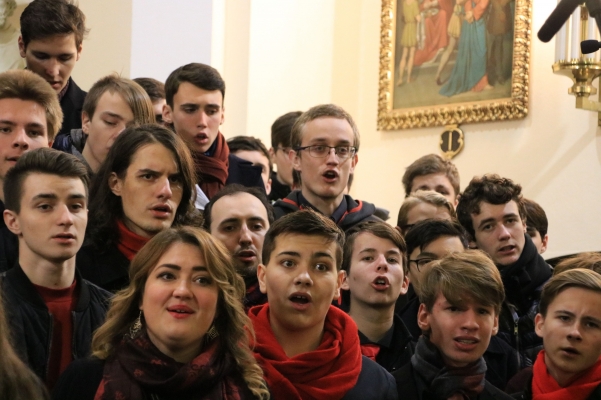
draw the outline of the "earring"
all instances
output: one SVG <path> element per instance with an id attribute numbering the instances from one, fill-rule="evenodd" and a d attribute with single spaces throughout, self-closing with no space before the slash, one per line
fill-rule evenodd
<path id="1" fill-rule="evenodd" d="M 142 325 L 141 320 L 142 312 L 141 309 L 139 315 L 137 318 L 134 322 L 130 327 L 128 335 L 131 339 L 134 339 L 140 331 L 142 329 Z"/>
<path id="2" fill-rule="evenodd" d="M 212 325 L 210 329 L 206 332 L 205 337 L 205 342 L 209 343 L 219 336 L 219 334 L 216 328 L 215 329 L 215 325 Z"/>

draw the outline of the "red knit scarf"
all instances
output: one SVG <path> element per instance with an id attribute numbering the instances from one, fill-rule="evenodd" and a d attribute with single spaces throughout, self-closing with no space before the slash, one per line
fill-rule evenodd
<path id="1" fill-rule="evenodd" d="M 117 242 L 117 247 L 120 252 L 125 255 L 130 262 L 138 252 L 150 239 L 141 236 L 129 230 L 121 220 L 117 220 L 117 224 L 118 228 L 119 238 Z"/>
<path id="2" fill-rule="evenodd" d="M 573 382 L 568 387 L 561 387 L 553 377 L 549 374 L 544 360 L 545 356 L 545 351 L 541 349 L 533 366 L 532 392 L 533 396 L 533 400 L 563 400 L 567 399 L 574 400 L 585 400 L 597 386 L 601 384 L 601 358 L 582 375 Z"/>
<path id="3" fill-rule="evenodd" d="M 340 399 L 351 389 L 356 385 L 362 365 L 360 346 L 357 326 L 351 318 L 341 310 L 331 306 L 326 317 L 322 342 L 316 350 L 291 357 L 287 356 L 275 337 L 269 321 L 269 304 L 264 304 L 250 309 L 249 316 L 253 324 L 256 335 L 255 352 L 255 357 L 265 372 L 265 378 L 274 399 Z"/>
<path id="4" fill-rule="evenodd" d="M 216 145 L 214 153 L 211 157 L 198 152 L 192 152 L 198 184 L 206 196 L 210 199 L 225 185 L 228 176 L 229 156 L 229 148 L 223 135 L 219 132 L 216 138 Z"/>
<path id="5" fill-rule="evenodd" d="M 114 357 L 106 360 L 103 372 L 103 377 L 95 395 L 95 400 L 133 399 L 143 399 L 152 394 L 167 398 L 185 400 L 189 399 L 236 400 L 251 398 L 250 392 L 237 369 L 236 363 L 231 355 L 220 350 L 219 340 L 214 340 L 205 350 L 189 363 L 182 364 L 163 354 L 151 343 L 145 330 L 134 339 L 125 337 L 116 350 Z"/>

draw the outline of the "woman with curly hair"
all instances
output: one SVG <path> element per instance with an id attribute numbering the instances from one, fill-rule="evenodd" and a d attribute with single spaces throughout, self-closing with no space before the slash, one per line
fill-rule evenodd
<path id="1" fill-rule="evenodd" d="M 255 336 L 241 303 L 244 292 L 243 280 L 236 273 L 228 251 L 217 240 L 198 228 L 182 227 L 160 232 L 147 243 L 133 259 L 130 268 L 130 285 L 116 295 L 107 314 L 106 322 L 97 330 L 92 343 L 92 358 L 73 362 L 61 377 L 54 391 L 55 399 L 215 399 L 265 399 L 269 397 L 262 373 L 249 348 L 249 336 Z"/>

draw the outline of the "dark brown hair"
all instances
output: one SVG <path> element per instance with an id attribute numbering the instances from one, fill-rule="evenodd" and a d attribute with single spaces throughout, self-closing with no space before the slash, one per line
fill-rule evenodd
<path id="1" fill-rule="evenodd" d="M 301 111 L 292 111 L 294 112 L 289 112 L 277 118 L 271 127 L 271 147 L 276 151 L 278 146 L 287 147 L 291 147 L 291 133 L 293 125 L 302 113 Z"/>
<path id="2" fill-rule="evenodd" d="M 33 40 L 43 39 L 55 35 L 67 35 L 73 33 L 75 36 L 75 43 L 78 48 L 82 43 L 85 36 L 88 32 L 85 26 L 85 16 L 81 10 L 70 0 L 34 0 L 26 7 L 20 17 L 21 34 L 25 48 Z"/>
<path id="3" fill-rule="evenodd" d="M 526 216 L 525 218 L 527 226 L 527 231 L 530 235 L 532 229 L 538 231 L 542 239 L 547 234 L 548 230 L 548 220 L 546 214 L 544 210 L 539 204 L 532 200 L 526 198 L 522 198 L 522 201 L 524 208 Z"/>
<path id="4" fill-rule="evenodd" d="M 572 257 L 567 258 L 559 262 L 555 267 L 553 271 L 553 275 L 556 275 L 568 270 L 579 268 L 582 269 L 588 269 L 600 274 L 601 274 L 601 253 L 597 252 L 586 252 L 578 254 Z"/>
<path id="5" fill-rule="evenodd" d="M 330 219 L 317 212 L 309 209 L 305 209 L 288 214 L 276 220 L 267 232 L 264 239 L 262 255 L 263 264 L 268 265 L 272 253 L 276 247 L 276 240 L 283 235 L 308 236 L 315 236 L 323 238 L 325 243 L 336 243 L 336 264 L 337 270 L 341 270 L 342 260 L 342 252 L 345 236 L 343 231 Z"/>
<path id="6" fill-rule="evenodd" d="M 204 214 L 204 226 L 206 230 L 210 232 L 210 226 L 212 221 L 211 212 L 214 205 L 222 197 L 235 195 L 239 193 L 247 193 L 259 199 L 264 206 L 267 214 L 269 224 L 271 225 L 275 220 L 273 208 L 266 196 L 258 187 L 247 187 L 236 183 L 227 185 L 214 195 L 204 209 L 203 216 Z"/>
<path id="7" fill-rule="evenodd" d="M 269 153 L 267 149 L 260 139 L 250 136 L 235 136 L 227 140 L 228 148 L 229 146 L 230 153 L 234 154 L 239 151 L 254 151 L 258 152 L 262 154 L 267 158 L 269 167 L 270 174 L 273 170 L 273 166 L 271 158 Z"/>
<path id="8" fill-rule="evenodd" d="M 541 295 L 539 306 L 539 313 L 545 318 L 549 306 L 558 295 L 566 289 L 574 287 L 593 291 L 601 294 L 601 275 L 590 269 L 577 268 L 568 270 L 552 276 L 550 280 L 544 285 Z"/>
<path id="9" fill-rule="evenodd" d="M 408 166 L 403 176 L 402 181 L 405 191 L 405 197 L 409 196 L 413 183 L 413 181 L 416 177 L 439 173 L 445 175 L 451 184 L 454 190 L 456 195 L 460 195 L 460 177 L 456 166 L 449 160 L 447 160 L 436 154 L 430 154 L 421 157 Z"/>
<path id="10" fill-rule="evenodd" d="M 9 170 L 5 178 L 3 187 L 5 198 L 5 205 L 6 209 L 11 210 L 18 214 L 20 213 L 21 200 L 23 193 L 23 186 L 24 182 L 28 176 L 35 173 L 42 174 L 54 175 L 67 178 L 78 178 L 83 182 L 87 197 L 88 195 L 89 177 L 87 168 L 76 156 L 49 148 L 39 148 L 27 152 L 21 156 L 13 168 Z"/>
<path id="11" fill-rule="evenodd" d="M 208 91 L 220 90 L 223 100 L 225 96 L 225 83 L 218 71 L 214 68 L 208 65 L 200 63 L 191 63 L 175 69 L 169 76 L 165 84 L 166 103 L 173 109 L 173 99 L 178 90 L 181 83 L 188 82 L 201 89 Z"/>
<path id="12" fill-rule="evenodd" d="M 153 78 L 146 77 L 134 78 L 133 81 L 140 85 L 148 95 L 153 103 L 159 100 L 165 99 L 165 84 Z"/>

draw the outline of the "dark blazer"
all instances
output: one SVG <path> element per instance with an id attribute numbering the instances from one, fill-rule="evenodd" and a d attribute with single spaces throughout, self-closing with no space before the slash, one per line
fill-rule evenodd
<path id="1" fill-rule="evenodd" d="M 69 85 L 65 94 L 60 101 L 60 105 L 64 115 L 62 125 L 53 145 L 53 148 L 60 150 L 66 150 L 56 147 L 63 141 L 58 137 L 67 134 L 73 129 L 82 129 L 82 120 L 81 116 L 83 105 L 87 92 L 83 91 L 74 81 L 70 76 L 69 81 Z"/>
<path id="2" fill-rule="evenodd" d="M 409 363 L 393 373 L 397 386 L 399 398 L 405 400 L 447 400 L 445 399 L 437 399 L 426 387 L 420 388 L 421 385 L 415 380 L 415 372 L 411 363 Z M 495 387 L 486 380 L 483 392 L 477 397 L 477 400 L 510 400 L 513 398 Z"/>
<path id="3" fill-rule="evenodd" d="M 393 377 L 382 367 L 375 362 L 362 355 L 362 368 L 357 382 L 353 388 L 346 393 L 342 399 L 347 400 L 393 400 L 398 399 L 397 392 L 397 388 Z M 406 397 L 400 397 L 403 399 Z"/>
<path id="4" fill-rule="evenodd" d="M 129 261 L 118 249 L 114 243 L 107 248 L 100 250 L 92 243 L 87 243 L 81 248 L 77 254 L 76 262 L 77 268 L 83 277 L 87 280 L 110 292 L 116 292 L 129 285 Z"/>
<path id="5" fill-rule="evenodd" d="M 371 342 L 368 338 L 359 331 L 360 345 L 371 344 L 376 344 L 380 346 L 380 350 L 375 361 L 389 372 L 399 369 L 409 362 L 414 352 L 415 346 L 413 342 L 413 338 L 398 315 L 394 315 L 393 326 L 380 342 L 376 343 Z"/>
<path id="6" fill-rule="evenodd" d="M 5 224 L 4 220 L 1 216 L 5 209 L 4 203 L 0 200 L 0 273 L 8 270 L 16 264 L 18 260 L 18 237 L 10 231 Z"/>

